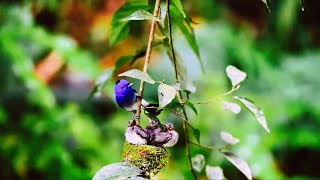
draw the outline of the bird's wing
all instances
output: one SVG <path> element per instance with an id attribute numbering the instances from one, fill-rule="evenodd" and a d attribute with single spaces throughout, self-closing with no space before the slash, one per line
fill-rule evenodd
<path id="1" fill-rule="evenodd" d="M 158 144 L 162 144 L 160 145 L 167 143 L 171 138 L 171 134 L 170 134 L 166 132 L 161 132 L 157 134 L 156 135 L 154 139 L 151 143 Z"/>
<path id="2" fill-rule="evenodd" d="M 148 141 L 144 138 L 143 138 L 138 134 L 137 133 L 135 130 L 130 127 L 128 127 L 125 134 L 125 138 L 127 142 L 138 145 L 142 144 L 146 144 L 147 142 Z"/>
<path id="3" fill-rule="evenodd" d="M 148 136 L 146 132 L 140 127 L 136 126 L 134 126 L 134 128 L 138 135 L 139 135 L 144 138 L 147 138 Z"/>
<path id="4" fill-rule="evenodd" d="M 167 142 L 163 144 L 163 147 L 171 147 L 175 145 L 178 141 L 179 137 L 179 134 L 175 131 L 173 129 L 170 133 L 171 135 L 171 139 L 167 141 Z"/>
<path id="5" fill-rule="evenodd" d="M 122 105 L 117 102 L 117 104 L 119 107 L 124 108 Z"/>

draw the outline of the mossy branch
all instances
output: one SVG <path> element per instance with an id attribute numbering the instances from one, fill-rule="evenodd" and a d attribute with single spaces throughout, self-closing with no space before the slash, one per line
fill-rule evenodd
<path id="1" fill-rule="evenodd" d="M 150 61 L 152 48 L 152 44 L 154 37 L 155 32 L 156 22 L 155 20 L 152 20 L 150 30 L 148 42 L 145 58 L 143 72 L 147 73 L 148 67 Z M 137 101 L 136 121 L 138 125 L 140 123 L 141 105 L 142 98 L 138 98 Z M 156 0 L 155 6 L 153 14 L 156 18 L 157 17 L 159 12 L 160 6 L 160 0 Z M 139 93 L 139 97 L 142 97 L 144 89 L 144 81 L 141 81 L 140 84 Z"/>

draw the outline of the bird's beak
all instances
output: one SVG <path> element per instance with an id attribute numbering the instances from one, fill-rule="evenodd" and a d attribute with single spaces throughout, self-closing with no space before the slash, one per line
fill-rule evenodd
<path id="1" fill-rule="evenodd" d="M 131 87 L 135 84 L 131 83 L 127 86 L 130 87 Z"/>

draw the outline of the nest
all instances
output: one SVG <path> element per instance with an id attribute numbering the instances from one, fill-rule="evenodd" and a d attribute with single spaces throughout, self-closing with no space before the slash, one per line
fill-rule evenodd
<path id="1" fill-rule="evenodd" d="M 167 164 L 169 160 L 170 154 L 164 149 L 166 148 L 149 145 L 136 145 L 125 142 L 124 147 L 123 153 L 122 158 L 123 156 L 123 161 L 130 163 L 138 167 L 141 171 L 141 175 L 146 178 L 149 178 L 154 176 L 164 168 Z"/>

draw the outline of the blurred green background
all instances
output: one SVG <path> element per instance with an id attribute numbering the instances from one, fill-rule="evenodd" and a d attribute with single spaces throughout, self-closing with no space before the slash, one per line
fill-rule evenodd
<path id="1" fill-rule="evenodd" d="M 91 99 L 87 98 L 94 85 L 94 82 L 105 69 L 112 67 L 121 56 L 130 55 L 147 44 L 149 23 L 136 22 L 131 26 L 131 37 L 111 48 L 108 43 L 112 15 L 124 2 L 124 0 L 53 1 L 0 1 L 0 8 L 0 163 L 0 179 L 91 179 L 97 170 L 105 165 L 121 161 L 121 155 L 124 139 L 124 133 L 128 120 L 133 118 L 132 114 L 117 107 L 114 101 L 113 84 L 117 77 L 107 83 L 102 96 Z M 320 179 L 320 172 L 318 166 L 320 159 L 320 80 L 319 76 L 320 60 L 320 2 L 316 0 L 286 0 L 269 2 L 270 13 L 261 0 L 216 0 L 206 1 L 187 0 L 183 2 L 186 11 L 191 17 L 206 70 L 203 74 L 194 54 L 179 31 L 174 32 L 174 44 L 181 55 L 197 90 L 191 97 L 191 102 L 206 101 L 230 89 L 230 84 L 224 71 L 225 67 L 231 64 L 248 73 L 248 78 L 236 94 L 248 97 L 262 108 L 272 133 L 267 134 L 250 113 L 242 111 L 238 116 L 225 111 L 218 101 L 208 105 L 196 105 L 198 116 L 189 110 L 190 122 L 201 130 L 201 143 L 208 145 L 222 145 L 219 135 L 221 131 L 229 132 L 240 139 L 240 143 L 231 148 L 233 152 L 248 162 L 255 179 Z M 181 137 L 177 146 L 169 149 L 172 155 L 169 165 L 153 179 L 191 179 L 185 152 L 185 143 L 182 135 L 181 120 L 165 111 L 160 117 L 161 122 L 173 122 Z M 155 79 L 173 83 L 173 71 L 169 60 L 162 47 L 158 47 L 153 51 L 150 75 Z M 192 146 L 192 155 L 199 153 L 205 154 L 207 165 L 223 167 L 226 179 L 246 179 L 243 175 L 217 152 Z M 145 91 L 145 98 L 151 101 L 157 102 L 156 86 L 148 85 Z M 128 69 L 142 67 L 143 60 L 139 59 L 132 65 L 127 65 L 118 71 L 122 72 Z M 205 180 L 205 171 L 198 175 Z M 146 124 L 145 116 L 141 120 Z"/>

